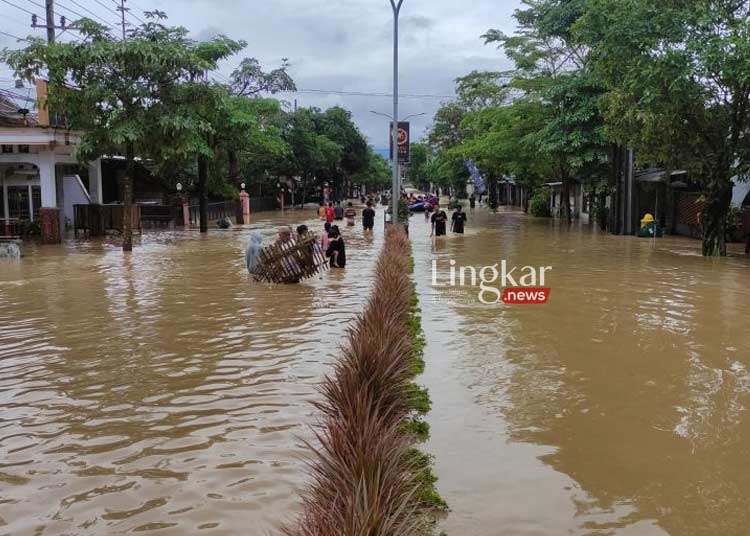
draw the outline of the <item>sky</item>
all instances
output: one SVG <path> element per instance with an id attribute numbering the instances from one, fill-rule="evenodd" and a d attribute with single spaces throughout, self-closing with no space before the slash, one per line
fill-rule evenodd
<path id="1" fill-rule="evenodd" d="M 370 110 L 392 115 L 392 97 L 344 95 L 334 92 L 392 93 L 392 51 L 393 17 L 389 0 L 127 0 L 131 23 L 146 9 L 158 9 L 167 13 L 170 24 L 186 26 L 196 39 L 207 39 L 219 34 L 246 41 L 249 45 L 219 70 L 226 77 L 243 57 L 257 57 L 267 70 L 279 66 L 284 57 L 291 62 L 290 72 L 300 90 L 316 90 L 278 96 L 292 103 L 296 99 L 298 106 L 315 106 L 323 109 L 338 105 L 350 110 L 356 123 L 375 148 L 388 147 L 388 118 L 370 114 Z M 505 70 L 510 66 L 502 51 L 491 45 L 484 45 L 480 37 L 489 28 L 498 28 L 511 34 L 514 29 L 513 13 L 521 0 L 404 0 L 400 21 L 400 95 L 433 95 L 437 97 L 401 98 L 399 116 L 426 114 L 412 119 L 412 139 L 418 139 L 426 131 L 437 108 L 454 94 L 455 79 L 474 70 Z M 44 19 L 41 0 L 2 0 L 0 4 L 0 31 L 23 37 L 33 33 L 44 37 L 44 29 L 30 29 L 30 10 Z M 56 0 L 58 12 L 75 21 L 77 13 L 114 24 L 119 20 L 114 0 Z M 7 66 L 0 66 L 0 88 L 13 86 Z M 0 48 L 19 46 L 14 39 L 0 34 Z"/>

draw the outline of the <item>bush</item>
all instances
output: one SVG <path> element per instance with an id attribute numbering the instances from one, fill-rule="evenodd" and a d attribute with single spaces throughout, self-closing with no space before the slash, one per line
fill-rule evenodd
<path id="1" fill-rule="evenodd" d="M 532 215 L 538 217 L 551 217 L 550 206 L 550 192 L 547 188 L 536 192 L 531 198 L 529 202 L 529 208 Z"/>

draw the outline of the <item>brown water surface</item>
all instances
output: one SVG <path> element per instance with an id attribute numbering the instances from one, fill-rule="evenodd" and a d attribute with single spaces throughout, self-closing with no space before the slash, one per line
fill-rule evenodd
<path id="1" fill-rule="evenodd" d="M 595 233 L 507 212 L 493 216 L 479 210 L 471 215 L 466 236 L 431 240 L 422 221 L 412 223 L 419 286 L 428 340 L 425 382 L 433 397 L 431 452 L 435 454 L 439 488 L 453 509 L 443 526 L 448 534 L 477 536 L 522 535 L 644 535 L 750 535 L 750 262 L 747 258 L 705 259 L 699 255 L 700 242 L 676 237 L 654 241 Z M 482 306 L 474 289 L 434 288 L 431 283 L 431 262 L 437 261 L 438 283 L 445 283 L 452 258 L 460 265 L 480 267 L 506 260 L 510 266 L 553 266 L 546 285 L 553 289 L 547 305 Z"/>
<path id="2" fill-rule="evenodd" d="M 416 275 L 428 340 L 425 382 L 433 397 L 432 437 L 426 448 L 435 454 L 439 488 L 453 509 L 441 527 L 451 536 L 551 535 L 644 536 L 742 535 L 750 533 L 750 328 L 750 262 L 745 258 L 702 259 L 697 241 L 670 237 L 656 242 L 569 229 L 514 213 L 491 215 L 479 210 L 471 215 L 466 236 L 432 240 L 421 215 L 412 219 Z M 382 227 L 372 240 L 356 229 L 347 233 L 348 268 L 299 285 L 270 287 L 251 283 L 242 261 L 250 229 L 264 229 L 267 242 L 278 223 L 316 222 L 311 214 L 258 216 L 250 227 L 225 231 L 147 234 L 133 255 L 123 255 L 114 244 L 94 241 L 31 249 L 26 259 L 0 262 L 0 535 L 210 534 L 266 535 L 299 511 L 297 491 L 305 481 L 303 439 L 310 439 L 316 384 L 329 369 L 349 320 L 361 310 L 370 287 L 374 259 L 382 242 Z M 490 306 L 479 303 L 476 289 L 435 288 L 431 284 L 433 259 L 443 283 L 452 258 L 460 265 L 480 267 L 507 260 L 510 265 L 552 266 L 547 283 L 552 289 L 550 304 L 538 306 Z"/>
<path id="3" fill-rule="evenodd" d="M 244 251 L 251 229 L 262 229 L 267 244 L 279 223 L 308 223 L 313 230 L 321 227 L 311 212 L 281 215 L 260 214 L 249 227 L 200 235 L 196 232 L 147 233 L 132 255 L 124 255 L 113 242 L 70 242 L 63 246 L 31 248 L 26 258 L 0 262 L 0 535 L 99 535 L 131 532 L 175 535 L 198 534 L 264 534 L 293 517 L 299 503 L 296 491 L 305 480 L 302 438 L 310 439 L 315 388 L 335 356 L 348 322 L 361 310 L 371 282 L 373 261 L 382 244 L 382 228 L 371 238 L 364 237 L 360 229 L 345 232 L 350 253 L 347 271 L 330 272 L 299 285 L 270 287 L 252 282 L 244 267 Z"/>

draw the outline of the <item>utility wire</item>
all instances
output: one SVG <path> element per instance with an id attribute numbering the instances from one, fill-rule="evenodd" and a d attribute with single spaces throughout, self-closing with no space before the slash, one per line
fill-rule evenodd
<path id="1" fill-rule="evenodd" d="M 59 7 L 68 11 L 78 17 L 83 18 L 91 18 L 63 4 L 58 0 L 57 0 L 55 4 L 56 7 Z M 33 0 L 28 0 L 31 1 Z"/>
<path id="2" fill-rule="evenodd" d="M 82 5 L 75 0 L 68 0 L 72 3 L 90 14 L 95 17 L 106 25 L 108 26 L 112 24 L 85 6 Z"/>
<path id="3" fill-rule="evenodd" d="M 143 24 L 147 23 L 137 15 L 135 13 L 129 12 L 133 17 Z M 132 1 L 128 0 L 133 7 L 141 11 L 142 12 L 147 11 L 143 9 L 132 2 Z M 116 0 L 113 0 L 114 3 L 117 4 Z"/>
<path id="4" fill-rule="evenodd" d="M 119 12 L 118 14 L 117 11 L 113 9 L 104 3 L 100 0 L 94 0 L 94 1 L 105 9 L 118 16 L 119 16 Z"/>
<path id="5" fill-rule="evenodd" d="M 0 34 L 13 38 L 19 41 L 21 41 L 28 42 L 28 40 L 3 31 L 0 31 Z"/>

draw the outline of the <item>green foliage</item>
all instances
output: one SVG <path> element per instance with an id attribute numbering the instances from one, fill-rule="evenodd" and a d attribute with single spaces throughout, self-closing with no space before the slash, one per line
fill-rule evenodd
<path id="1" fill-rule="evenodd" d="M 431 147 L 427 143 L 421 142 L 419 143 L 412 143 L 410 149 L 410 161 L 407 173 L 407 180 L 417 188 L 425 190 L 428 189 L 431 181 L 430 170 L 430 164 L 433 156 Z"/>
<path id="2" fill-rule="evenodd" d="M 429 437 L 430 428 L 428 423 L 418 418 L 413 418 L 404 422 L 401 427 L 401 432 L 405 434 L 413 436 L 418 442 L 425 442 Z"/>
<path id="3" fill-rule="evenodd" d="M 551 217 L 550 206 L 550 190 L 545 188 L 537 191 L 531 198 L 529 204 L 529 210 L 532 215 L 536 217 Z"/>
<path id="4" fill-rule="evenodd" d="M 188 157 L 208 158 L 214 155 L 210 138 L 217 133 L 216 119 L 222 117 L 220 111 L 226 91 L 201 81 L 203 73 L 217 68 L 219 62 L 242 49 L 245 43 L 222 37 L 200 42 L 190 39 L 187 28 L 165 26 L 161 12 L 151 12 L 146 23 L 131 31 L 127 39 L 118 39 L 101 25 L 85 19 L 77 23 L 83 39 L 73 42 L 46 43 L 40 39 L 31 39 L 26 49 L 3 52 L 2 59 L 14 69 L 18 77 L 31 81 L 46 72 L 49 79 L 49 108 L 55 126 L 65 126 L 82 132 L 82 141 L 76 154 L 80 161 L 88 161 L 105 154 L 126 156 L 127 169 L 123 182 L 125 211 L 130 209 L 135 157 L 149 158 L 159 163 L 184 160 Z M 132 246 L 131 220 L 127 217 L 123 234 L 123 249 L 130 250 Z"/>
<path id="5" fill-rule="evenodd" d="M 746 135 L 750 120 L 750 77 L 750 5 L 746 2 L 702 2 L 696 1 L 656 3 L 645 0 L 592 0 L 589 11 L 575 24 L 575 30 L 592 50 L 592 70 L 605 84 L 607 91 L 601 102 L 609 134 L 619 142 L 635 148 L 640 162 L 655 163 L 670 169 L 687 169 L 693 179 L 702 182 L 706 200 L 703 211 L 703 255 L 725 255 L 726 218 L 731 199 L 731 177 L 747 178 L 750 167 L 750 138 Z"/>
<path id="6" fill-rule="evenodd" d="M 417 449 L 410 449 L 407 454 L 407 463 L 412 469 L 417 476 L 417 480 L 419 484 L 416 495 L 422 503 L 431 508 L 444 511 L 448 509 L 448 505 L 438 493 L 435 486 L 438 480 L 432 469 L 433 461 L 433 456 L 422 452 Z"/>

